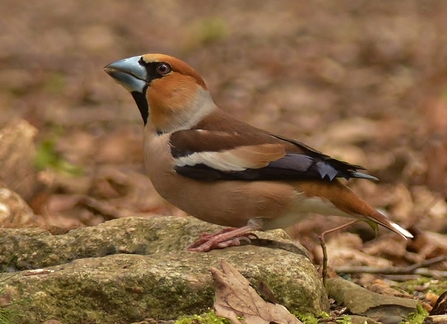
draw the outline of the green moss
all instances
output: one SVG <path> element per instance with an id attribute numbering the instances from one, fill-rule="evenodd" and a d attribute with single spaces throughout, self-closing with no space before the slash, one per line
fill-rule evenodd
<path id="1" fill-rule="evenodd" d="M 24 322 L 28 320 L 39 322 L 55 318 L 64 323 L 83 323 L 91 321 L 93 323 L 125 323 L 140 320 L 141 315 L 150 311 L 152 317 L 162 319 L 172 319 L 172 317 L 204 312 L 211 306 L 214 294 L 213 286 L 197 295 L 184 280 L 167 277 L 163 279 L 165 283 L 160 283 L 157 276 L 148 275 L 131 277 L 118 277 L 113 280 L 107 280 L 108 273 L 98 265 L 97 273 L 93 275 L 83 271 L 76 271 L 64 277 L 59 277 L 57 281 L 53 280 L 38 280 L 30 282 L 36 289 L 29 293 L 23 287 L 19 287 L 20 305 L 22 310 L 20 319 Z M 145 294 L 148 290 L 151 294 Z M 203 305 L 202 309 L 197 305 Z"/>
<path id="2" fill-rule="evenodd" d="M 291 311 L 299 309 L 302 313 L 312 313 L 316 310 L 320 312 L 328 309 L 328 304 L 326 296 L 321 295 L 321 300 L 316 300 L 315 296 L 306 289 L 305 288 L 301 289 L 299 285 L 296 281 L 297 278 L 291 273 L 289 277 L 285 277 L 284 274 L 276 274 L 272 271 L 264 273 L 261 269 L 261 277 L 268 287 L 272 289 L 280 304 L 285 306 Z M 314 274 L 310 268 L 306 275 Z M 317 283 L 320 279 L 318 278 L 314 278 Z M 317 313 L 313 315 L 319 315 Z"/>
<path id="3" fill-rule="evenodd" d="M 415 312 L 409 314 L 407 318 L 403 321 L 400 322 L 400 324 L 419 324 L 423 323 L 425 318 L 429 315 L 427 311 L 420 305 L 418 304 Z"/>
<path id="4" fill-rule="evenodd" d="M 311 314 L 303 314 L 293 313 L 294 317 L 295 316 L 304 323 L 307 324 L 318 324 L 318 318 Z"/>
<path id="5" fill-rule="evenodd" d="M 344 315 L 342 318 L 336 319 L 336 323 L 341 324 L 352 324 L 352 320 L 350 316 L 348 315 Z"/>
<path id="6" fill-rule="evenodd" d="M 189 316 L 178 319 L 175 323 L 176 324 L 231 324 L 230 320 L 217 316 L 214 312 L 215 311 L 211 311 L 211 312 L 200 315 Z"/>
<path id="7" fill-rule="evenodd" d="M 72 165 L 61 156 L 56 150 L 56 140 L 53 138 L 48 138 L 41 143 L 37 149 L 37 152 L 35 160 L 35 164 L 38 169 L 41 170 L 48 168 L 50 168 L 61 173 L 72 176 L 77 176 L 82 175 L 83 171 L 81 167 Z"/>
<path id="8" fill-rule="evenodd" d="M 12 324 L 16 323 L 17 317 L 17 315 L 14 309 L 5 308 L 0 306 L 0 324 Z M 0 293 L 1 295 L 1 291 Z"/>
<path id="9" fill-rule="evenodd" d="M 14 303 L 9 302 L 10 297 L 8 293 L 6 293 L 4 288 L 0 288 L 0 324 L 13 324 L 17 322 L 18 314 L 18 312 L 16 308 L 16 304 Z M 0 283 L 5 281 L 9 279 L 11 276 L 5 277 L 7 278 L 2 278 L 4 273 L 0 273 Z"/>
<path id="10" fill-rule="evenodd" d="M 447 290 L 447 282 L 445 281 L 433 280 L 433 279 L 421 277 L 417 279 L 403 282 L 396 286 L 412 295 L 415 291 L 422 292 L 431 292 L 438 295 L 442 294 L 443 292 Z"/>
<path id="11" fill-rule="evenodd" d="M 328 313 L 324 312 L 321 313 L 317 316 L 314 315 L 309 313 L 303 314 L 297 312 L 293 312 L 291 313 L 304 323 L 307 324 L 318 324 L 320 319 L 326 319 L 330 318 L 330 315 Z"/>

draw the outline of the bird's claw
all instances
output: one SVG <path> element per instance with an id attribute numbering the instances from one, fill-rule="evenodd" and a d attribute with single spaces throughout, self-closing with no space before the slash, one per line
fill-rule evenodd
<path id="1" fill-rule="evenodd" d="M 246 245 L 251 244 L 251 239 L 256 239 L 259 237 L 253 233 L 247 233 L 233 237 L 228 238 L 228 234 L 235 230 L 234 228 L 226 228 L 220 232 L 213 234 L 209 234 L 205 233 L 201 235 L 199 240 L 195 242 L 188 247 L 188 251 L 199 252 L 206 252 L 210 251 L 214 249 L 221 249 L 234 246 Z"/>

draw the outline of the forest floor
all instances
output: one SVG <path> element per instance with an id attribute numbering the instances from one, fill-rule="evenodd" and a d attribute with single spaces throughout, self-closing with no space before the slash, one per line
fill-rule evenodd
<path id="1" fill-rule="evenodd" d="M 14 165 L 1 171 L 3 182 L 22 196 L 36 215 L 31 219 L 5 220 L 3 226 L 16 227 L 35 225 L 50 228 L 56 233 L 83 226 L 92 226 L 111 219 L 129 216 L 185 215 L 159 197 L 144 174 L 142 147 L 142 122 L 131 96 L 102 71 L 105 65 L 118 59 L 150 52 L 161 52 L 181 58 L 195 68 L 204 79 L 217 105 L 239 119 L 266 130 L 299 140 L 336 158 L 363 166 L 381 182 L 353 180 L 348 183 L 356 193 L 414 234 L 416 240 L 406 242 L 382 228 L 378 237 L 365 225 L 355 225 L 346 231 L 328 236 L 329 265 L 335 269 L 343 267 L 358 283 L 367 286 L 379 279 L 390 285 L 413 279 L 411 292 L 432 304 L 445 288 L 447 241 L 447 37 L 447 8 L 443 1 L 389 1 L 385 2 L 347 1 L 245 1 L 205 2 L 196 0 L 185 2 L 172 0 L 144 1 L 67 0 L 60 4 L 50 0 L 31 2 L 3 0 L 0 5 L 0 126 L 5 127 L 22 118 L 35 128 L 34 141 L 36 148 L 34 175 L 23 181 L 10 176 Z M 317 215 L 287 231 L 311 252 L 315 264 L 321 264 L 322 254 L 317 235 L 347 221 L 336 217 L 329 219 Z M 360 267 L 409 269 L 407 273 L 372 274 Z M 29 155 L 30 149 L 18 142 L 8 154 Z M 427 281 L 443 280 L 445 285 L 432 290 Z M 407 267 L 415 264 L 425 271 L 423 276 Z"/>

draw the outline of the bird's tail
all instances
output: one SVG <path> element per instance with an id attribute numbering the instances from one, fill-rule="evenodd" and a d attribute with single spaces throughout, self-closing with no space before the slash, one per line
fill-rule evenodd
<path id="1" fill-rule="evenodd" d="M 332 200 L 332 202 L 336 207 L 345 212 L 357 218 L 366 218 L 366 220 L 376 223 L 402 236 L 403 238 L 408 239 L 413 238 L 413 235 L 408 231 L 389 219 L 381 213 L 376 210 L 364 201 L 351 191 L 348 187 L 339 184 L 339 191 L 343 196 L 344 199 L 340 199 Z"/>
<path id="2" fill-rule="evenodd" d="M 373 210 L 373 212 L 369 215 L 363 216 L 365 217 L 369 220 L 374 222 L 385 227 L 394 232 L 400 235 L 405 239 L 409 239 L 413 238 L 413 236 L 410 232 L 403 228 L 401 226 L 385 217 L 384 215 L 379 212 L 375 210 Z"/>

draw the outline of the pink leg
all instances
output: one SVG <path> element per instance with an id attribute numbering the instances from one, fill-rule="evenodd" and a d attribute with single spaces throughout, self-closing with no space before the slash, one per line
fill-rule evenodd
<path id="1" fill-rule="evenodd" d="M 254 219 L 249 221 L 247 225 L 240 228 L 229 228 L 225 229 L 218 233 L 210 235 L 208 234 L 203 234 L 198 241 L 194 243 L 188 247 L 188 251 L 199 252 L 207 252 L 214 249 L 220 248 L 224 248 L 232 246 L 239 246 L 242 240 L 250 240 L 250 236 L 252 231 L 260 230 L 262 227 L 262 220 L 258 219 Z"/>

